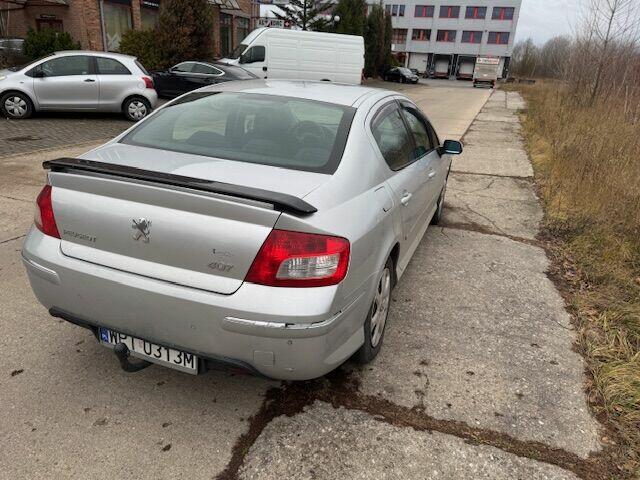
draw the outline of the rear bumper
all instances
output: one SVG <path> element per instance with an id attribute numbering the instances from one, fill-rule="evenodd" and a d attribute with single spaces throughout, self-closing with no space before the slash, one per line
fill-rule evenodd
<path id="1" fill-rule="evenodd" d="M 246 283 L 233 295 L 223 295 L 180 286 L 66 257 L 60 251 L 60 241 L 32 228 L 27 237 L 23 249 L 23 259 L 33 291 L 40 302 L 55 315 L 85 327 L 94 328 L 102 326 L 157 343 L 191 352 L 204 358 L 245 365 L 268 377 L 282 379 L 301 380 L 319 377 L 340 366 L 364 341 L 363 326 L 370 300 L 364 290 L 348 299 L 339 299 L 339 286 L 300 289 L 268 287 Z"/>

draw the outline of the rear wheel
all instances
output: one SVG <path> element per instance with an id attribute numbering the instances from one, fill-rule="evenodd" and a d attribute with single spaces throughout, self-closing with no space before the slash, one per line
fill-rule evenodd
<path id="1" fill-rule="evenodd" d="M 12 119 L 25 119 L 30 117 L 33 112 L 33 104 L 28 96 L 19 92 L 11 92 L 3 95 L 0 99 L 0 111 L 6 116 Z"/>
<path id="2" fill-rule="evenodd" d="M 123 104 L 123 112 L 126 118 L 131 121 L 136 122 L 146 117 L 151 111 L 151 106 L 149 102 L 145 99 L 141 97 L 133 97 L 126 100 Z"/>
<path id="3" fill-rule="evenodd" d="M 361 348 L 357 351 L 354 357 L 357 362 L 363 364 L 368 363 L 374 359 L 379 352 L 383 342 L 385 328 L 387 321 L 391 299 L 391 292 L 394 285 L 394 265 L 392 259 L 389 258 L 378 278 L 376 289 L 372 303 L 364 325 L 364 343 Z"/>

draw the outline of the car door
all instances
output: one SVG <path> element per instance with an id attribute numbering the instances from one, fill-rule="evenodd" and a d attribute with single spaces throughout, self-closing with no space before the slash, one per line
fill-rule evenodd
<path id="1" fill-rule="evenodd" d="M 190 73 L 183 76 L 183 80 L 187 91 L 189 91 L 209 85 L 214 84 L 221 80 L 224 76 L 224 72 L 214 66 L 200 62 L 195 62 Z"/>
<path id="2" fill-rule="evenodd" d="M 412 253 L 425 230 L 424 220 L 427 215 L 426 209 L 429 198 L 427 187 L 427 175 L 428 159 L 423 154 L 419 159 L 416 155 L 416 147 L 406 122 L 401 112 L 399 103 L 395 100 L 384 105 L 376 114 L 371 123 L 371 131 L 379 150 L 392 173 L 387 181 L 393 193 L 397 204 L 401 210 L 403 251 Z"/>
<path id="3" fill-rule="evenodd" d="M 409 128 L 416 146 L 415 155 L 423 161 L 426 169 L 425 176 L 427 196 L 426 217 L 422 221 L 429 222 L 431 216 L 435 210 L 438 198 L 446 180 L 448 169 L 448 163 L 442 158 L 438 152 L 438 143 L 433 138 L 431 133 L 433 129 L 429 122 L 415 105 L 409 102 L 401 101 L 401 108 L 402 114 Z"/>
<path id="4" fill-rule="evenodd" d="M 116 59 L 104 57 L 95 57 L 96 65 L 96 72 L 98 76 L 99 86 L 99 109 L 104 110 L 120 110 L 123 101 L 127 93 L 133 89 L 140 78 L 134 78 L 130 70 L 124 65 Z"/>
<path id="5" fill-rule="evenodd" d="M 95 73 L 93 60 L 91 56 L 83 55 L 65 55 L 47 60 L 38 65 L 34 70 L 34 89 L 40 109 L 71 110 L 97 110 L 99 99 L 99 84 Z"/>
<path id="6" fill-rule="evenodd" d="M 267 78 L 269 73 L 266 58 L 266 50 L 265 46 L 259 45 L 253 45 L 242 54 L 239 61 L 242 67 L 254 74 L 259 78 Z M 277 70 L 273 76 L 274 79 L 277 75 Z"/>

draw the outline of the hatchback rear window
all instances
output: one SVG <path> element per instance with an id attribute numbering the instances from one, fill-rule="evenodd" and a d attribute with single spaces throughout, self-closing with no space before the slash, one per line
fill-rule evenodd
<path id="1" fill-rule="evenodd" d="M 135 128 L 122 139 L 121 143 L 258 164 L 323 173 L 333 173 L 340 162 L 355 109 L 340 105 L 296 98 L 233 92 L 193 92 L 161 110 Z"/>

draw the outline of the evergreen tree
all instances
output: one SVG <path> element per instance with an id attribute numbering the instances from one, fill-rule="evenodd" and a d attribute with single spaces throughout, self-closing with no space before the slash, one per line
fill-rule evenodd
<path id="1" fill-rule="evenodd" d="M 373 77 L 381 73 L 384 55 L 385 29 L 385 12 L 381 5 L 372 5 L 366 22 L 365 35 L 365 77 Z"/>
<path id="2" fill-rule="evenodd" d="M 213 57 L 214 53 L 213 32 L 213 15 L 212 8 L 208 0 L 163 0 L 161 4 L 160 13 L 157 29 L 159 53 L 165 66 L 172 65 L 186 59 L 205 59 Z"/>
<path id="3" fill-rule="evenodd" d="M 366 4 L 365 0 L 340 0 L 334 9 L 333 13 L 334 17 L 339 16 L 340 18 L 335 27 L 332 31 L 336 33 L 356 35 L 362 36 L 364 33 L 366 22 Z"/>
<path id="4" fill-rule="evenodd" d="M 289 22 L 292 27 L 297 27 L 306 30 L 325 31 L 329 29 L 331 22 L 323 16 L 332 9 L 333 3 L 331 0 L 290 0 L 290 3 L 285 5 L 277 5 L 282 12 L 274 11 L 275 17 Z"/>

